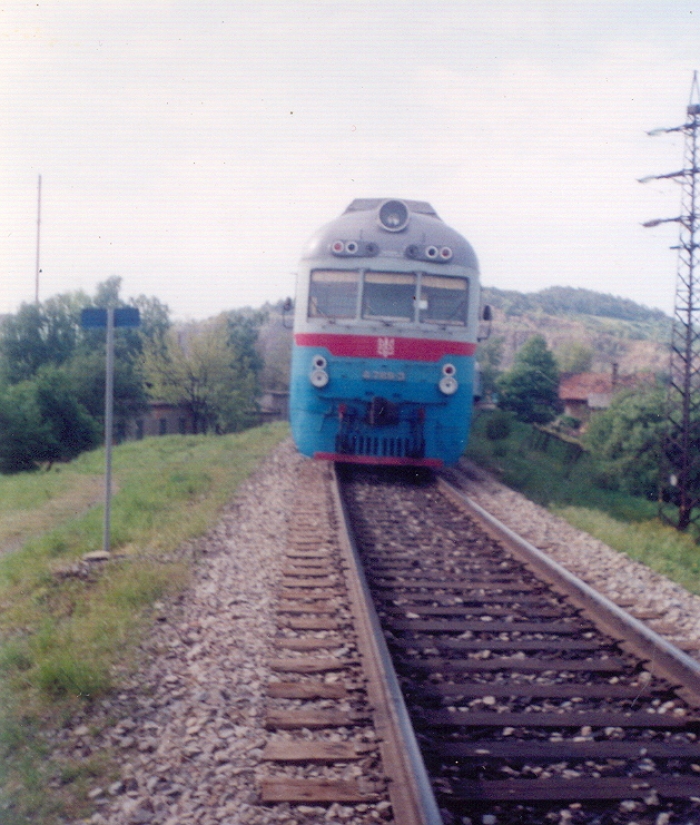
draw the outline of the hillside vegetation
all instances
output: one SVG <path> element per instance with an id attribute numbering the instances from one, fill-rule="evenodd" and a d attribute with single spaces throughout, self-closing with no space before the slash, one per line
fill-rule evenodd
<path id="1" fill-rule="evenodd" d="M 652 372 L 663 375 L 668 369 L 668 344 L 670 339 L 671 319 L 660 310 L 647 308 L 630 300 L 583 289 L 567 287 L 551 287 L 536 293 L 523 293 L 484 287 L 481 300 L 492 307 L 493 317 L 490 338 L 503 340 L 501 369 L 508 369 L 512 364 L 515 353 L 532 335 L 543 335 L 549 347 L 558 358 L 570 350 L 573 345 L 589 351 L 591 355 L 589 369 L 596 372 L 606 372 L 612 369 L 612 364 L 617 364 L 621 373 Z"/>

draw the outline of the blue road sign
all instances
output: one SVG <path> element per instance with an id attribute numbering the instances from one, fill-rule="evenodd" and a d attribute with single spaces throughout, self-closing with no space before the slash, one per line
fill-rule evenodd
<path id="1" fill-rule="evenodd" d="M 86 329 L 107 328 L 107 308 L 88 308 L 81 311 L 81 326 Z M 138 308 L 134 307 L 124 307 L 114 309 L 114 327 L 138 327 L 140 324 L 140 313 Z"/>

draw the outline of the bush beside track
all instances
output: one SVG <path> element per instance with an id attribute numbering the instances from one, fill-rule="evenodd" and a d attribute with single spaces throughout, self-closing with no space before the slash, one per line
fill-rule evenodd
<path id="1" fill-rule="evenodd" d="M 660 523 L 656 502 L 600 487 L 596 481 L 601 475 L 589 453 L 572 452 L 569 444 L 552 439 L 543 439 L 534 426 L 519 423 L 509 416 L 508 426 L 503 425 L 501 411 L 481 411 L 474 420 L 466 457 L 493 473 L 501 482 L 568 521 L 571 525 L 586 532 L 613 548 L 644 564 L 679 584 L 692 593 L 700 594 L 700 555 L 695 538 Z"/>
<path id="2" fill-rule="evenodd" d="M 0 622 L 0 820 L 4 823 L 54 823 L 80 815 L 84 798 L 82 790 L 88 778 L 100 775 L 108 778 L 113 769 L 107 755 L 96 755 L 73 765 L 55 763 L 51 758 L 52 732 L 118 685 L 118 673 L 133 666 L 132 653 L 154 619 L 154 603 L 184 591 L 197 558 L 188 543 L 214 525 L 219 511 L 263 458 L 289 433 L 286 425 L 278 423 L 227 436 L 170 436 L 126 443 L 113 449 L 112 558 L 99 562 L 85 561 L 85 555 L 102 547 L 103 506 L 101 493 L 105 451 L 97 450 L 49 471 L 0 478 Z"/>

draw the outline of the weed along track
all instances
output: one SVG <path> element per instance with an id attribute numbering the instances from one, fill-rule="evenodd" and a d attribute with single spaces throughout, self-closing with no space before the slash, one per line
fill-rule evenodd
<path id="1" fill-rule="evenodd" d="M 384 473 L 342 470 L 343 495 L 359 553 L 443 822 L 505 825 L 540 825 L 547 822 L 593 825 L 689 825 L 700 821 L 700 750 L 699 671 L 688 658 L 649 637 L 633 622 L 629 629 L 584 594 L 566 595 L 511 549 L 485 529 L 433 480 L 412 483 Z"/>

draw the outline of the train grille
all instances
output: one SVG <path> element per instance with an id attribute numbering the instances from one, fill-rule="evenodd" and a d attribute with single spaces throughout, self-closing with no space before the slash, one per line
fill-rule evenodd
<path id="1" fill-rule="evenodd" d="M 384 437 L 371 435 L 353 434 L 346 435 L 339 435 L 336 439 L 336 452 L 347 455 L 367 456 L 381 458 L 423 458 L 425 454 L 425 441 L 406 437 Z"/>

